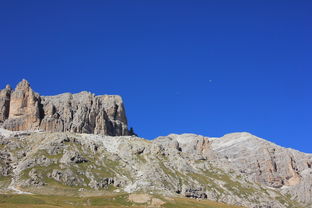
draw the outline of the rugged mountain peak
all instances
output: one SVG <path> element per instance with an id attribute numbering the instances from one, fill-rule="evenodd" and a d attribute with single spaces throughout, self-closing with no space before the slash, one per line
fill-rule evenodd
<path id="1" fill-rule="evenodd" d="M 24 79 L 16 85 L 15 90 L 11 90 L 8 86 L 0 92 L 0 124 L 2 123 L 3 128 L 15 131 L 36 130 L 41 130 L 51 132 L 66 132 L 89 133 L 117 136 L 118 135 L 129 135 L 127 121 L 123 104 L 121 97 L 117 95 L 106 95 L 96 96 L 89 92 L 84 91 L 76 94 L 66 93 L 54 96 L 41 96 L 37 93 L 33 91 L 28 81 Z"/>
<path id="2" fill-rule="evenodd" d="M 36 129 L 40 124 L 40 96 L 32 90 L 29 83 L 24 79 L 17 85 L 15 89 L 11 94 L 10 98 L 9 115 L 8 120 L 5 121 L 4 126 L 5 127 L 11 130 L 32 130 Z"/>
<path id="3" fill-rule="evenodd" d="M 25 79 L 21 79 L 23 80 L 19 82 L 16 87 L 15 90 L 28 90 L 30 87 L 30 83 Z"/>

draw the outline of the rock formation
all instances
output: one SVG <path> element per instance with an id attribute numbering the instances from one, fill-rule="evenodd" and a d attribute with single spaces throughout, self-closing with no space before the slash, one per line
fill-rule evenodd
<path id="1" fill-rule="evenodd" d="M 27 130 L 32 130 L 37 129 L 40 125 L 40 110 L 41 112 L 40 105 L 40 96 L 31 89 L 29 84 L 26 80 L 22 80 L 16 87 L 14 91 L 11 91 L 10 101 L 9 108 L 9 114 L 8 119 L 4 121 L 4 128 L 16 131 Z"/>
<path id="2" fill-rule="evenodd" d="M 228 134 L 220 138 L 213 138 L 190 134 L 162 136 L 150 141 L 129 134 L 122 99 L 118 96 L 107 95 L 97 96 L 88 92 L 83 92 L 76 94 L 66 93 L 54 96 L 41 96 L 33 91 L 27 81 L 23 79 L 13 91 L 9 86 L 0 91 L 0 127 L 0 162 L 0 193 L 21 193 L 30 192 L 39 194 L 48 193 L 65 193 L 85 195 L 104 195 L 112 192 L 124 194 L 129 193 L 147 193 L 173 197 L 187 197 L 205 200 L 210 200 L 252 208 L 312 208 L 312 155 L 289 149 L 284 148 L 245 132 Z"/>
<path id="3" fill-rule="evenodd" d="M 107 135 L 127 135 L 129 134 L 123 101 L 120 96 L 114 95 L 108 95 L 96 96 L 88 92 L 83 92 L 75 94 L 67 93 L 54 96 L 41 96 L 32 90 L 29 83 L 25 80 L 22 80 L 13 91 L 9 86 L 0 91 L 0 124 L 6 129 L 15 131 L 30 130 L 40 130 L 50 132 L 68 132 L 87 133 Z"/>
<path id="4" fill-rule="evenodd" d="M 80 195 L 90 195 L 90 189 L 96 194 L 107 194 L 107 190 L 122 193 L 151 193 L 173 197 L 188 197 L 215 201 L 252 208 L 310 208 L 312 204 L 312 155 L 284 148 L 247 133 L 235 133 L 226 135 L 220 138 L 213 138 L 190 134 L 161 136 L 151 141 L 133 136 L 107 136 L 87 134 L 34 132 L 16 132 L 0 129 L 0 179 L 11 181 L 6 183 L 0 181 L 0 192 L 10 192 L 10 190 L 18 190 L 36 193 L 57 193 L 58 188 L 63 187 L 59 192 L 64 193 L 64 189 L 68 188 L 67 192 L 80 190 Z M 6 186 L 2 184 L 11 184 Z"/>
<path id="5" fill-rule="evenodd" d="M 9 116 L 10 99 L 11 95 L 11 91 L 12 91 L 10 86 L 8 84 L 5 89 L 1 90 L 0 91 L 0 123 L 4 122 Z"/>

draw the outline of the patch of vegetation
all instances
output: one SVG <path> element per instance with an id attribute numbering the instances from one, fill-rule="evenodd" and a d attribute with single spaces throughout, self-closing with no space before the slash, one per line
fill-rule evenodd
<path id="1" fill-rule="evenodd" d="M 234 193 L 240 197 L 246 197 L 252 195 L 253 195 L 258 192 L 257 191 L 256 189 L 250 186 L 247 187 L 245 184 L 245 186 L 241 184 L 241 183 L 237 181 L 233 181 L 228 175 L 220 175 L 221 180 L 225 182 L 227 184 L 223 185 L 230 191 Z"/>
<path id="2" fill-rule="evenodd" d="M 30 195 L 0 195 L 0 205 L 1 203 L 22 204 L 45 204 L 45 201 L 41 199 L 38 197 Z"/>
<path id="3" fill-rule="evenodd" d="M 11 181 L 11 177 L 7 176 L 0 176 L 0 188 L 8 187 Z"/>
<path id="4" fill-rule="evenodd" d="M 201 185 L 205 186 L 208 190 L 213 191 L 217 194 L 217 200 L 219 200 L 220 194 L 224 193 L 225 191 L 225 190 L 221 188 L 221 186 L 216 183 L 213 179 L 213 178 L 208 177 L 201 174 L 193 173 L 189 175 L 195 180 L 197 180 Z"/>
<path id="5" fill-rule="evenodd" d="M 240 197 L 246 197 L 251 196 L 258 192 L 258 190 L 251 186 L 244 185 L 242 184 L 238 181 L 234 181 L 230 176 L 220 169 L 219 168 L 211 167 L 211 170 L 207 170 L 203 172 L 205 176 L 207 176 L 210 178 L 219 180 L 225 182 L 224 187 L 231 192 Z"/>
<path id="6" fill-rule="evenodd" d="M 55 155 L 51 155 L 45 150 L 38 150 L 36 154 L 34 155 L 37 156 L 41 156 L 41 157 L 43 156 L 49 159 L 57 159 L 57 160 L 61 159 L 61 158 L 63 155 L 63 153 L 60 153 Z"/>
<path id="7" fill-rule="evenodd" d="M 283 195 L 279 193 L 279 196 L 275 197 L 276 200 L 280 202 L 280 203 L 284 205 L 288 208 L 303 208 L 298 202 L 291 200 L 290 196 L 283 196 Z"/>
<path id="8" fill-rule="evenodd" d="M 43 178 L 39 179 L 47 185 L 42 188 L 45 189 L 50 190 L 54 190 L 58 192 L 66 193 L 70 195 L 78 193 L 79 188 L 83 188 L 87 190 L 91 189 L 90 187 L 82 185 L 75 186 L 71 186 L 64 184 L 66 183 L 61 182 L 49 177 L 48 176 L 49 173 L 52 173 L 53 169 L 60 169 L 59 165 L 57 164 L 52 164 L 46 167 L 44 166 L 36 166 L 32 168 L 29 168 L 23 171 L 19 179 L 26 180 L 30 178 L 29 173 L 32 169 L 35 169 L 39 175 L 43 176 L 41 177 Z M 79 175 L 75 169 L 71 167 L 71 169 L 74 173 L 77 176 L 84 179 L 86 184 L 90 183 L 86 176 L 82 175 Z M 22 187 L 25 189 L 33 189 L 30 187 Z"/>
<path id="9" fill-rule="evenodd" d="M 104 168 L 102 169 L 107 168 L 106 170 L 110 172 L 112 175 L 113 176 L 117 174 L 122 175 L 126 177 L 130 180 L 133 181 L 133 177 L 132 179 L 130 172 L 128 172 L 125 168 L 124 169 L 121 165 L 120 161 L 107 159 L 103 162 L 105 163 L 105 167 L 102 167 Z"/>
<path id="10" fill-rule="evenodd" d="M 195 208 L 241 208 L 241 207 L 230 205 L 225 204 L 211 201 L 207 200 L 200 200 L 181 198 L 176 198 L 173 200 L 166 200 L 165 199 L 166 203 L 163 207 L 170 208 L 184 208 L 188 207 Z"/>
<path id="11" fill-rule="evenodd" d="M 89 203 L 90 201 L 90 205 L 95 206 L 113 206 L 117 204 L 119 205 L 128 207 L 133 206 L 133 203 L 129 202 L 128 199 L 128 195 L 116 195 L 118 196 L 108 197 L 98 197 L 90 198 Z"/>
<path id="12" fill-rule="evenodd" d="M 106 159 L 105 161 L 105 165 L 109 168 L 115 170 L 119 168 L 120 166 L 120 162 L 116 160 L 112 160 Z"/>
<path id="13" fill-rule="evenodd" d="M 10 176 L 6 176 L 0 175 L 0 182 L 10 180 Z"/>
<path id="14" fill-rule="evenodd" d="M 174 178 L 176 177 L 176 174 L 173 172 L 175 171 L 173 171 L 167 167 L 161 162 L 159 162 L 160 167 L 164 172 L 165 174 L 170 176 Z"/>
<path id="15" fill-rule="evenodd" d="M 128 194 L 120 194 L 118 195 L 103 196 L 93 197 L 72 197 L 66 196 L 44 195 L 0 195 L 0 207 L 17 208 L 54 208 L 71 208 L 78 207 L 91 208 L 102 207 L 119 208 L 123 207 L 140 208 L 146 207 L 146 205 L 137 204 L 129 201 L 128 198 Z M 161 207 L 174 208 L 240 208 L 242 207 L 233 206 L 206 200 L 199 201 L 194 199 L 176 198 L 172 199 L 163 197 L 160 199 L 166 203 Z"/>
<path id="16" fill-rule="evenodd" d="M 92 171 L 94 174 L 95 172 L 95 175 L 99 177 L 104 178 L 114 177 L 114 172 L 109 169 L 110 168 L 102 167 L 95 167 L 97 168 L 93 168 Z"/>
<path id="17" fill-rule="evenodd" d="M 42 175 L 44 181 L 47 177 L 48 173 L 50 173 L 54 170 L 52 169 L 59 169 L 59 165 L 57 164 L 52 164 L 48 166 L 42 166 L 38 165 L 31 168 L 28 168 L 22 171 L 20 177 L 20 179 L 25 180 L 29 179 L 29 172 L 33 169 L 35 169 L 38 173 Z"/>

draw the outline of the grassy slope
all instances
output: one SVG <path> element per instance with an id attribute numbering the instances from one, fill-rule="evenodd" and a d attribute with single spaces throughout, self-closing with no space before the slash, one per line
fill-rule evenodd
<path id="1" fill-rule="evenodd" d="M 114 195 L 102 197 L 70 197 L 64 196 L 30 195 L 0 195 L 0 207 L 3 208 L 68 208 L 81 207 L 86 208 L 95 208 L 104 207 L 111 208 L 124 207 L 141 208 L 146 207 L 146 204 L 136 204 L 128 201 L 128 194 L 122 195 Z M 240 208 L 238 207 L 232 206 L 214 202 L 205 200 L 201 201 L 190 199 L 179 198 L 169 199 L 160 199 L 166 202 L 162 207 L 167 208 L 183 208 L 187 207 L 198 208 Z"/>

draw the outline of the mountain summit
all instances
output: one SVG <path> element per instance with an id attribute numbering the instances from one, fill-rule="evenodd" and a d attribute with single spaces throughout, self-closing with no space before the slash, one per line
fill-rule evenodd
<path id="1" fill-rule="evenodd" d="M 54 96 L 41 96 L 37 93 L 33 91 L 28 81 L 24 79 L 13 90 L 8 86 L 4 89 L 0 91 L 0 124 L 3 128 L 14 131 L 31 130 L 40 130 L 50 132 L 68 132 L 85 133 L 106 135 L 117 136 L 129 134 L 124 106 L 121 97 L 117 95 L 106 95 L 96 96 L 88 92 L 81 92 L 76 94 L 66 93 Z"/>

